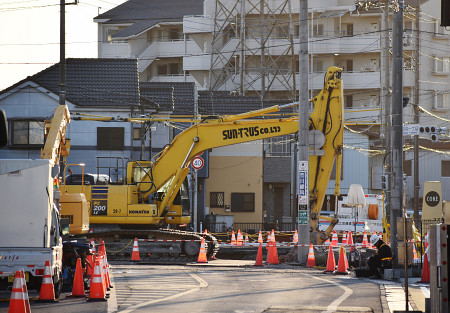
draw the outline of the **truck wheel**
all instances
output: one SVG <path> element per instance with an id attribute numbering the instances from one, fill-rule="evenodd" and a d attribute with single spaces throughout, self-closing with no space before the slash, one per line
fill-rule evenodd
<path id="1" fill-rule="evenodd" d="M 60 297 L 62 290 L 63 285 L 62 272 L 59 272 L 58 275 L 54 275 L 53 278 L 54 287 L 55 297 L 56 299 Z"/>

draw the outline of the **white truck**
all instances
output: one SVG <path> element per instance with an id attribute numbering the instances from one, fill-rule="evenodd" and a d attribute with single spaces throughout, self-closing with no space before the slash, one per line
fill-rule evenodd
<path id="1" fill-rule="evenodd" d="M 0 214 L 1 218 L 0 231 L 0 290 L 6 290 L 11 287 L 15 270 L 25 270 L 28 289 L 40 289 L 46 261 L 49 261 L 53 275 L 53 281 L 55 288 L 55 296 L 59 296 L 62 288 L 62 243 L 59 211 L 57 204 L 59 192 L 54 191 L 52 169 L 52 161 L 43 159 L 32 160 L 22 159 L 12 160 L 2 159 L 0 163 Z"/>
<path id="2" fill-rule="evenodd" d="M 343 195 L 342 200 L 338 200 L 337 211 L 335 217 L 339 219 L 339 223 L 335 225 L 334 230 L 339 231 L 350 231 L 355 232 L 355 223 L 356 225 L 356 232 L 361 233 L 365 231 L 372 234 L 375 230 L 378 234 L 383 231 L 383 224 L 382 224 L 384 212 L 384 207 L 383 203 L 384 199 L 383 195 L 371 194 L 365 195 L 366 201 L 366 205 L 361 207 L 354 207 L 347 204 L 347 197 Z M 326 229 L 330 223 L 325 220 L 319 220 L 320 229 Z"/>

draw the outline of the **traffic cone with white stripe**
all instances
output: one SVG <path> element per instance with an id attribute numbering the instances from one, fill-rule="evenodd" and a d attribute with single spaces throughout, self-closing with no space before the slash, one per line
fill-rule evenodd
<path id="1" fill-rule="evenodd" d="M 329 252 L 328 255 L 326 271 L 325 269 L 324 273 L 332 273 L 334 272 L 336 268 L 336 264 L 333 249 L 333 248 L 330 244 L 329 248 Z"/>
<path id="2" fill-rule="evenodd" d="M 105 243 L 104 242 L 101 237 L 99 240 L 99 244 L 98 253 L 102 255 L 106 255 Z"/>
<path id="3" fill-rule="evenodd" d="M 22 279 L 22 287 L 24 298 L 26 313 L 30 313 L 31 312 L 30 307 L 29 297 L 28 294 L 26 282 L 25 273 L 26 272 L 22 271 L 23 276 Z"/>
<path id="4" fill-rule="evenodd" d="M 200 249 L 198 257 L 197 263 L 205 263 L 209 262 L 207 260 L 205 244 L 205 240 L 203 237 L 201 241 Z"/>
<path id="5" fill-rule="evenodd" d="M 12 288 L 8 313 L 27 313 L 27 309 L 26 306 L 24 293 L 23 288 L 23 284 L 22 279 L 24 279 L 24 273 L 21 271 L 16 271 Z"/>
<path id="6" fill-rule="evenodd" d="M 231 243 L 229 244 L 233 245 L 236 245 L 236 237 L 233 229 L 231 239 Z"/>
<path id="7" fill-rule="evenodd" d="M 51 269 L 49 261 L 46 261 L 45 266 L 44 273 L 41 286 L 39 298 L 39 301 L 55 301 L 55 295 L 53 282 Z"/>
<path id="8" fill-rule="evenodd" d="M 347 243 L 349 246 L 353 246 L 354 245 L 352 232 L 350 231 L 349 230 L 348 235 Z"/>
<path id="9" fill-rule="evenodd" d="M 276 239 L 275 234 L 273 229 L 272 228 L 271 236 L 271 240 L 275 242 L 276 242 Z"/>
<path id="10" fill-rule="evenodd" d="M 293 236 L 292 244 L 293 243 L 295 244 L 298 243 L 298 233 L 296 229 Z"/>
<path id="11" fill-rule="evenodd" d="M 244 244 L 245 246 L 248 242 L 249 244 L 249 239 L 247 233 L 244 238 Z"/>
<path id="12" fill-rule="evenodd" d="M 347 245 L 347 234 L 345 231 L 343 234 L 342 241 L 342 245 Z"/>
<path id="13" fill-rule="evenodd" d="M 140 261 L 140 258 L 138 244 L 137 238 L 134 239 L 132 254 L 131 259 L 133 261 Z"/>
<path id="14" fill-rule="evenodd" d="M 93 276 L 92 276 L 90 288 L 89 293 L 89 299 L 90 301 L 95 300 L 101 300 L 106 301 L 106 293 L 104 287 L 102 275 L 101 266 L 99 260 L 96 260 L 95 263 Z"/>
<path id="15" fill-rule="evenodd" d="M 315 267 L 315 260 L 313 244 L 311 242 L 309 249 L 307 263 L 307 267 Z"/>
<path id="16" fill-rule="evenodd" d="M 242 246 L 243 244 L 243 237 L 241 232 L 239 228 L 237 236 L 237 241 L 236 245 L 238 246 Z"/>
<path id="17" fill-rule="evenodd" d="M 337 233 L 338 232 L 334 231 L 333 232 L 331 243 L 330 245 L 333 247 L 337 247 L 338 243 L 338 238 Z"/>
<path id="18" fill-rule="evenodd" d="M 258 239 L 258 243 L 263 243 L 263 240 L 261 230 L 259 230 Z"/>
<path id="19" fill-rule="evenodd" d="M 365 230 L 364 232 L 362 244 L 362 248 L 366 248 L 368 247 L 368 243 L 367 234 Z"/>
<path id="20" fill-rule="evenodd" d="M 90 244 L 92 247 L 91 249 L 93 253 L 96 253 L 95 241 L 94 238 L 91 238 Z"/>
<path id="21" fill-rule="evenodd" d="M 345 249 L 342 245 L 340 248 L 340 253 L 339 257 L 338 266 L 336 271 L 334 271 L 334 274 L 343 274 L 345 275 L 349 273 L 347 270 L 347 264 L 345 254 Z"/>

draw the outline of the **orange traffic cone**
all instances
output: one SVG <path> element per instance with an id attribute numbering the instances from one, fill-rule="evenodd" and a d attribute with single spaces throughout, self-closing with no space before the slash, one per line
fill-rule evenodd
<path id="1" fill-rule="evenodd" d="M 362 248 L 366 248 L 368 247 L 368 243 L 367 234 L 365 230 L 364 232 L 362 244 Z"/>
<path id="2" fill-rule="evenodd" d="M 266 260 L 267 264 L 272 264 L 270 263 L 272 259 L 271 253 L 272 255 L 272 243 L 273 242 L 269 241 L 266 243 L 267 255 Z"/>
<path id="3" fill-rule="evenodd" d="M 132 253 L 131 260 L 134 261 L 140 261 L 140 258 L 138 244 L 137 238 L 135 238 L 134 241 Z"/>
<path id="4" fill-rule="evenodd" d="M 428 258 L 426 250 L 424 254 L 424 259 L 422 273 L 421 279 L 420 283 L 430 283 L 430 272 Z"/>
<path id="5" fill-rule="evenodd" d="M 263 240 L 261 230 L 259 230 L 258 239 L 258 243 L 263 243 Z"/>
<path id="6" fill-rule="evenodd" d="M 418 261 L 418 256 L 415 243 L 414 240 L 411 240 L 413 248 L 413 263 L 417 263 Z"/>
<path id="7" fill-rule="evenodd" d="M 254 266 L 263 266 L 263 262 L 262 249 L 262 245 L 260 242 L 259 246 L 256 259 Z"/>
<path id="8" fill-rule="evenodd" d="M 41 286 L 39 298 L 39 301 L 54 301 L 55 299 L 54 285 L 53 284 L 52 274 L 49 261 L 46 261 L 45 266 L 44 273 Z"/>
<path id="9" fill-rule="evenodd" d="M 352 232 L 350 230 L 348 233 L 347 244 L 351 246 L 352 246 L 354 245 L 352 236 Z"/>
<path id="10" fill-rule="evenodd" d="M 203 237 L 201 241 L 200 249 L 198 257 L 197 263 L 207 263 L 206 249 L 205 246 L 205 240 Z"/>
<path id="11" fill-rule="evenodd" d="M 82 270 L 81 262 L 81 258 L 78 258 L 77 261 L 75 273 L 74 277 L 72 293 L 69 297 L 86 297 L 85 293 L 83 277 Z"/>
<path id="12" fill-rule="evenodd" d="M 30 308 L 30 304 L 28 294 L 26 282 L 25 275 L 26 274 L 22 271 L 23 276 L 21 280 L 22 280 L 22 287 L 24 298 L 25 308 L 27 313 L 29 313 L 31 312 Z"/>
<path id="13" fill-rule="evenodd" d="M 245 246 L 248 242 L 249 244 L 249 239 L 247 233 L 244 238 L 244 244 Z"/>
<path id="14" fill-rule="evenodd" d="M 276 239 L 275 234 L 273 229 L 272 228 L 271 236 L 271 240 L 275 242 L 276 242 Z"/>
<path id="15" fill-rule="evenodd" d="M 237 241 L 236 245 L 238 246 L 242 246 L 243 244 L 243 237 L 241 232 L 239 228 L 237 236 Z"/>
<path id="16" fill-rule="evenodd" d="M 236 245 L 236 237 L 233 229 L 232 234 L 231 241 L 231 245 Z"/>
<path id="17" fill-rule="evenodd" d="M 345 250 L 343 246 L 341 246 L 340 249 L 340 253 L 339 257 L 338 266 L 336 271 L 334 271 L 334 274 L 348 274 L 345 255 Z"/>
<path id="18" fill-rule="evenodd" d="M 8 313 L 25 313 L 27 312 L 24 294 L 23 289 L 23 284 L 22 279 L 24 279 L 24 273 L 21 271 L 16 271 L 11 294 L 9 308 Z"/>
<path id="19" fill-rule="evenodd" d="M 272 241 L 271 241 L 267 244 L 268 246 L 268 264 L 279 264 L 277 250 L 276 246 L 276 242 Z"/>
<path id="20" fill-rule="evenodd" d="M 342 245 L 346 245 L 348 244 L 347 239 L 347 234 L 345 231 L 343 234 L 342 241 Z"/>
<path id="21" fill-rule="evenodd" d="M 99 240 L 99 244 L 98 253 L 102 255 L 105 255 L 106 253 L 105 244 L 103 240 L 102 239 L 101 237 Z"/>
<path id="22" fill-rule="evenodd" d="M 86 269 L 86 275 L 88 276 L 92 276 L 94 268 L 94 264 L 93 255 L 88 255 L 86 259 L 87 260 Z"/>
<path id="23" fill-rule="evenodd" d="M 315 267 L 315 260 L 313 244 L 311 242 L 309 249 L 307 263 L 307 267 Z"/>
<path id="24" fill-rule="evenodd" d="M 207 229 L 205 229 L 204 234 L 207 234 L 207 232 L 208 234 Z"/>
<path id="25" fill-rule="evenodd" d="M 331 244 L 331 246 L 336 247 L 337 247 L 338 243 L 338 239 L 337 232 L 335 231 L 333 231 L 332 239 Z"/>
<path id="26" fill-rule="evenodd" d="M 326 271 L 325 269 L 324 273 L 334 272 L 336 268 L 336 264 L 334 255 L 331 244 L 329 247 L 329 251 L 328 255 Z"/>
<path id="27" fill-rule="evenodd" d="M 91 282 L 89 293 L 89 301 L 96 300 L 106 300 L 106 295 L 104 287 L 102 275 L 100 262 L 97 259 L 95 262 L 94 272 L 92 277 Z"/>
<path id="28" fill-rule="evenodd" d="M 294 232 L 292 243 L 298 243 L 298 234 L 297 230 L 295 230 L 295 234 Z"/>

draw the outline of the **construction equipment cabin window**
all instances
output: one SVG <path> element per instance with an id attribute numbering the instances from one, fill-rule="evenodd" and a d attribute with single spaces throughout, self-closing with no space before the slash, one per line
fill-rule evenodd
<path id="1" fill-rule="evenodd" d="M 210 207 L 213 208 L 224 208 L 224 192 L 210 192 Z"/>
<path id="2" fill-rule="evenodd" d="M 124 127 L 97 127 L 97 150 L 124 150 Z"/>
<path id="3" fill-rule="evenodd" d="M 255 194 L 253 193 L 231 193 L 231 211 L 234 212 L 254 212 L 255 210 Z"/>
<path id="4" fill-rule="evenodd" d="M 43 121 L 36 121 L 16 120 L 12 120 L 10 125 L 11 129 L 11 146 L 17 146 L 15 147 L 23 146 L 27 146 L 28 149 L 30 146 L 41 147 L 44 145 L 44 125 Z"/>

